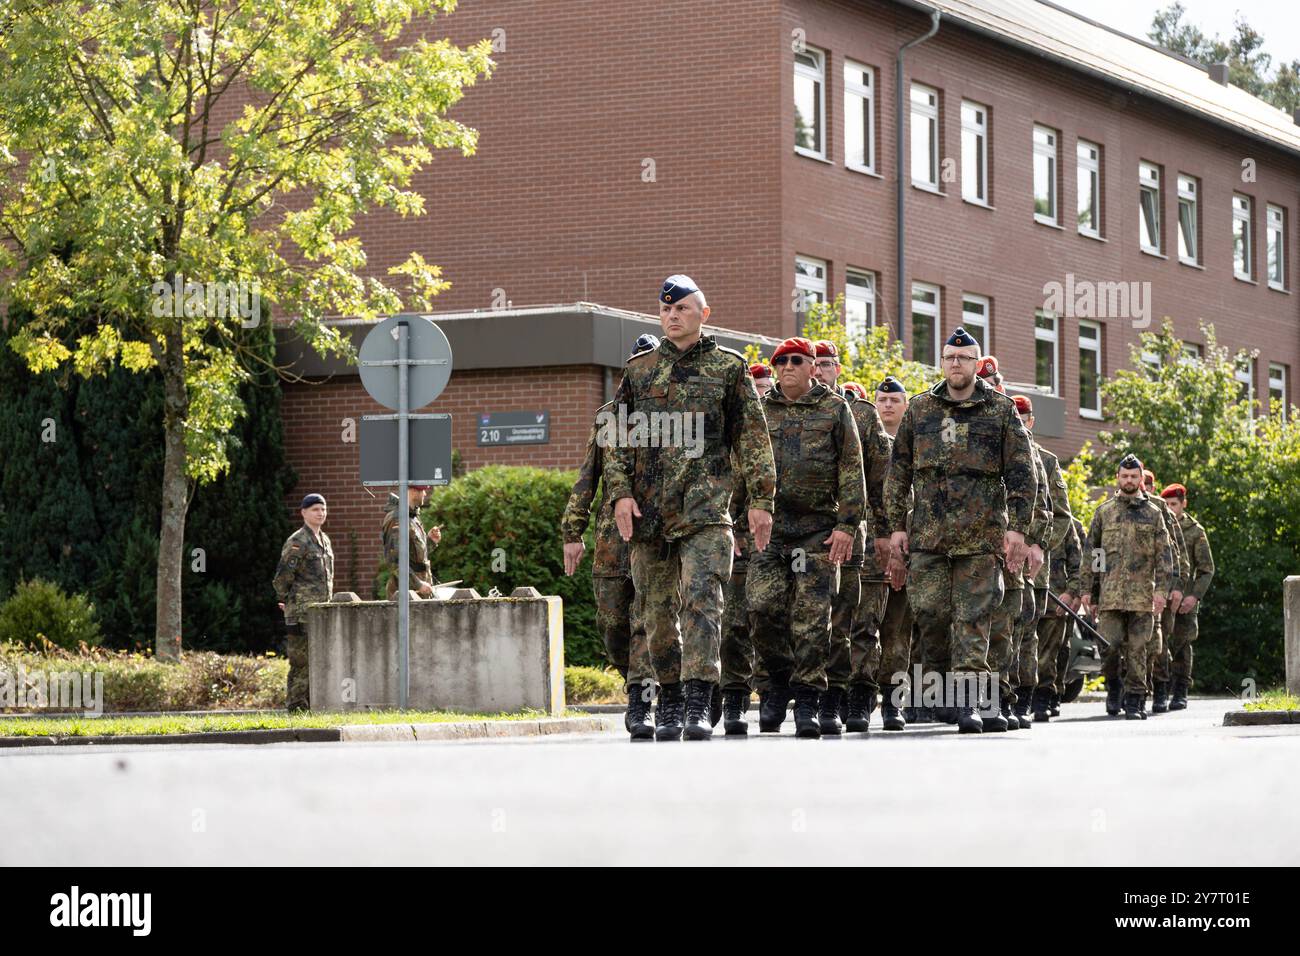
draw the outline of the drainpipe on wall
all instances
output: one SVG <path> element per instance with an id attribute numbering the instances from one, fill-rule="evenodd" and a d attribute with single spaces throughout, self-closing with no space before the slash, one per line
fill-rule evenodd
<path id="1" fill-rule="evenodd" d="M 906 188 L 911 176 L 905 175 L 905 134 L 904 129 L 907 94 L 904 88 L 904 53 L 909 49 L 931 38 L 938 32 L 940 24 L 940 12 L 936 9 L 930 9 L 931 25 L 927 33 L 901 46 L 896 56 L 895 86 L 896 112 L 896 164 L 897 186 L 896 244 L 897 254 L 897 338 L 901 344 L 904 340 L 906 309 L 911 296 L 907 291 L 904 241 L 905 237 L 905 204 Z"/>

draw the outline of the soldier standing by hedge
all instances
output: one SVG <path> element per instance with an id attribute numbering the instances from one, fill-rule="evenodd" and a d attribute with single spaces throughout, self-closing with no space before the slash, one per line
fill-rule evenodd
<path id="1" fill-rule="evenodd" d="M 425 598 L 432 597 L 434 584 L 429 556 L 430 546 L 437 547 L 441 539 L 441 527 L 435 526 L 426 534 L 418 512 L 426 500 L 428 486 L 409 485 L 408 489 L 409 527 L 409 588 Z M 399 550 L 400 520 L 397 493 L 390 493 L 382 526 L 382 537 L 385 560 L 392 569 L 386 588 L 387 600 L 393 600 L 396 593 L 400 556 Z"/>
<path id="2" fill-rule="evenodd" d="M 731 457 L 735 451 L 749 504 L 748 522 L 757 551 L 768 545 L 776 476 L 761 406 L 743 357 L 700 332 L 710 313 L 702 293 L 687 275 L 674 275 L 665 280 L 658 298 L 664 341 L 629 360 L 615 400 L 621 416 L 638 423 L 617 440 L 605 468 L 620 537 L 633 543 L 631 560 L 634 582 L 644 615 L 651 660 L 662 687 L 656 715 L 656 739 L 710 739 L 710 702 L 720 678 L 721 607 L 723 590 L 731 572 L 734 540 L 728 507 L 734 492 Z M 677 441 L 649 441 L 657 423 L 676 427 Z M 680 660 L 680 681 L 664 678 Z M 640 430 L 641 416 L 648 416 L 649 426 Z"/>
<path id="3" fill-rule="evenodd" d="M 597 623 L 609 660 L 624 679 L 628 703 L 624 724 L 632 739 L 652 739 L 655 730 L 650 718 L 651 702 L 655 695 L 655 675 L 651 666 L 645 632 L 632 580 L 628 545 L 619 536 L 606 486 L 601 480 L 609 450 L 599 447 L 598 436 L 603 416 L 617 413 L 612 401 L 598 408 L 587 445 L 586 453 L 561 520 L 565 575 L 573 576 L 586 553 L 583 537 L 589 523 L 593 501 L 597 511 L 592 569 L 592 578 Z M 657 347 L 659 339 L 646 333 L 637 339 L 632 354 Z M 596 487 L 600 486 L 600 497 L 596 501 Z"/>
<path id="4" fill-rule="evenodd" d="M 329 538 L 322 529 L 327 516 L 327 505 L 323 496 L 313 493 L 304 497 L 300 506 L 303 525 L 286 540 L 273 580 L 280 608 L 285 613 L 289 670 L 286 705 L 289 710 L 309 710 L 309 679 L 308 638 L 303 621 L 307 604 L 330 601 L 333 587 L 334 556 Z"/>
<path id="5" fill-rule="evenodd" d="M 1177 519 L 1189 564 L 1189 574 L 1184 580 L 1185 592 L 1175 612 L 1169 638 L 1154 676 L 1156 696 L 1152 711 L 1157 711 L 1160 701 L 1167 689 L 1172 665 L 1173 697 L 1168 706 L 1168 710 L 1181 710 L 1187 707 L 1187 697 L 1192 681 L 1193 645 L 1198 635 L 1198 608 L 1208 590 L 1215 571 L 1212 553 L 1204 527 L 1186 511 L 1187 488 L 1180 484 L 1171 484 L 1162 491 L 1162 496 Z"/>

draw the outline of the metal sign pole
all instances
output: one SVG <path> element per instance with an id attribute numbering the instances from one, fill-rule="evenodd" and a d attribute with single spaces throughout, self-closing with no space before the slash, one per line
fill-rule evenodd
<path id="1" fill-rule="evenodd" d="M 399 607 L 398 623 L 399 631 L 399 673 L 398 678 L 399 708 L 405 710 L 408 705 L 409 679 L 409 614 L 410 586 L 409 557 L 410 525 L 408 483 L 409 477 L 409 384 L 408 349 L 409 324 L 402 320 L 397 324 L 398 368 L 398 464 L 400 531 L 398 585 Z"/>

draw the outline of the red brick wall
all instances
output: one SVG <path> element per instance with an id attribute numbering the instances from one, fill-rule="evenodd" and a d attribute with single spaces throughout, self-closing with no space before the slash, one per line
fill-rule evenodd
<path id="1" fill-rule="evenodd" d="M 422 411 L 453 414 L 453 445 L 468 470 L 492 463 L 575 469 L 582 460 L 594 411 L 604 400 L 604 369 L 592 366 L 565 366 L 522 370 L 483 370 L 455 372 L 442 396 Z M 359 422 L 362 415 L 389 413 L 371 400 L 355 376 L 340 376 L 324 382 L 284 385 L 283 409 L 286 453 L 300 480 L 285 502 L 294 515 L 303 495 L 315 491 L 325 495 L 330 509 L 326 527 L 336 553 L 336 588 L 368 596 L 381 553 L 379 531 L 388 489 L 372 487 L 373 497 L 360 485 L 358 444 L 343 441 L 345 418 Z M 477 446 L 477 415 L 482 412 L 550 411 L 550 444 L 485 447 Z"/>

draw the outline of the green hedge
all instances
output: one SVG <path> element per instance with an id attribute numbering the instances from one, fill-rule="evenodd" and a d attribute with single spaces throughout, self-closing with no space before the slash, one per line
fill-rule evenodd
<path id="1" fill-rule="evenodd" d="M 84 594 L 68 595 L 56 584 L 37 579 L 20 583 L 11 596 L 0 605 L 0 644 L 11 643 L 34 649 L 44 646 L 41 639 L 66 650 L 76 650 L 82 643 L 91 646 L 101 644 L 101 635 L 93 605 Z"/>

